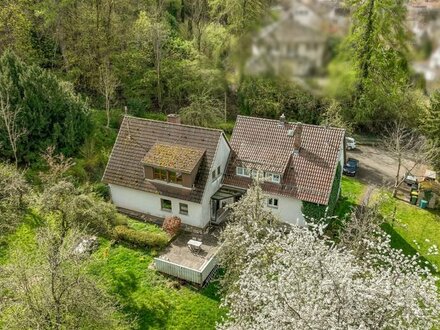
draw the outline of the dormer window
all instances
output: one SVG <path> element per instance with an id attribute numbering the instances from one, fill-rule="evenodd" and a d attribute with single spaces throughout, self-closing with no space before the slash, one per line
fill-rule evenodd
<path id="1" fill-rule="evenodd" d="M 182 184 L 182 173 L 173 171 L 155 168 L 153 168 L 153 179 L 155 180 L 159 180 L 171 183 Z"/>
<path id="2" fill-rule="evenodd" d="M 281 175 L 276 173 L 269 172 L 265 172 L 265 181 L 276 183 L 280 183 L 281 179 Z"/>
<path id="3" fill-rule="evenodd" d="M 238 176 L 249 177 L 251 176 L 251 173 L 249 169 L 242 167 L 236 167 L 236 173 Z"/>
<path id="4" fill-rule="evenodd" d="M 193 187 L 194 182 L 205 151 L 190 147 L 173 144 L 157 143 L 148 151 L 143 160 L 145 175 L 146 180 L 157 180 L 172 184 L 180 185 L 189 188 Z"/>
<path id="5" fill-rule="evenodd" d="M 153 179 L 165 181 L 167 181 L 167 171 L 165 170 L 154 168 L 153 171 Z"/>
<path id="6" fill-rule="evenodd" d="M 258 176 L 259 178 L 263 178 L 264 176 L 264 172 L 257 170 L 252 170 L 252 177 L 254 178 Z"/>
<path id="7" fill-rule="evenodd" d="M 259 176 L 259 178 L 263 179 L 264 177 L 264 181 L 275 183 L 280 183 L 281 181 L 281 174 L 277 173 L 269 172 L 265 172 L 254 169 L 251 170 L 247 168 L 237 166 L 236 169 L 236 175 L 239 176 L 251 178 L 249 177 L 255 177 Z"/>

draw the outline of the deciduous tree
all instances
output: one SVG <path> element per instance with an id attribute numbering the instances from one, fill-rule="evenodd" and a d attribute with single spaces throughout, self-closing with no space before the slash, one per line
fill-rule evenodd
<path id="1" fill-rule="evenodd" d="M 18 166 L 18 143 L 20 139 L 26 135 L 27 131 L 26 127 L 19 127 L 23 123 L 19 122 L 21 109 L 20 108 L 11 106 L 8 92 L 6 90 L 6 95 L 0 94 L 0 117 L 2 124 L 3 128 L 6 132 L 9 143 L 9 145 L 12 150 L 14 158 L 16 169 Z"/>
<path id="2" fill-rule="evenodd" d="M 4 163 L 0 163 L 0 238 L 11 232 L 20 223 L 28 205 L 30 194 L 31 196 L 31 190 L 24 177 L 23 173 L 12 166 Z"/>
<path id="3" fill-rule="evenodd" d="M 183 123 L 190 125 L 206 127 L 212 127 L 216 124 L 222 121 L 222 115 L 221 106 L 220 102 L 208 94 L 202 95 L 194 95 L 190 97 L 190 105 L 181 109 L 180 113 Z"/>
<path id="4" fill-rule="evenodd" d="M 364 235 L 369 229 L 350 235 L 348 242 L 361 240 L 364 248 L 361 255 L 351 249 L 351 244 L 337 245 L 325 237 L 321 227 L 307 228 L 290 225 L 280 226 L 273 214 L 264 208 L 261 188 L 256 185 L 248 191 L 242 200 L 232 206 L 233 215 L 222 235 L 222 251 L 219 258 L 226 271 L 226 288 L 223 303 L 228 309 L 227 319 L 218 329 L 343 329 L 347 328 L 366 329 L 429 329 L 439 325 L 440 302 L 436 285 L 437 279 L 416 256 L 406 256 L 399 250 L 391 248 L 389 238 L 380 233 L 375 236 Z M 353 225 L 351 229 L 360 227 Z"/>
<path id="5" fill-rule="evenodd" d="M 110 120 L 110 108 L 112 100 L 113 100 L 115 91 L 118 85 L 118 81 L 113 72 L 112 71 L 109 61 L 107 60 L 104 64 L 100 66 L 99 71 L 99 90 L 105 100 L 105 107 L 107 119 L 106 127 L 109 128 Z"/>
<path id="6" fill-rule="evenodd" d="M 397 167 L 393 190 L 393 197 L 397 196 L 397 190 L 404 180 L 407 173 L 411 173 L 417 166 L 428 163 L 432 153 L 428 142 L 424 136 L 407 127 L 398 119 L 387 128 L 383 141 L 384 146 L 397 162 Z M 405 170 L 405 175 L 402 176 L 401 171 L 402 166 Z"/>
<path id="7" fill-rule="evenodd" d="M 32 248 L 25 248 L 21 247 L 11 250 L 11 262 L 0 271 L 0 281 L 6 290 L 6 298 L 3 303 L 2 325 L 8 329 L 123 329 L 123 324 L 116 319 L 116 305 L 100 286 L 98 282 L 87 273 L 91 263 L 88 253 L 82 253 L 76 250 L 77 245 L 85 236 L 84 232 L 72 230 L 64 235 L 47 227 L 38 231 L 36 241 L 31 244 Z"/>

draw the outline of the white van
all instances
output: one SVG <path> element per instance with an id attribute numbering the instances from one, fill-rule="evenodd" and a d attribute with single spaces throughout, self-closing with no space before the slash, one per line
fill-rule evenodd
<path id="1" fill-rule="evenodd" d="M 356 142 L 354 138 L 350 137 L 345 137 L 345 141 L 346 149 L 348 150 L 352 150 L 356 148 Z"/>

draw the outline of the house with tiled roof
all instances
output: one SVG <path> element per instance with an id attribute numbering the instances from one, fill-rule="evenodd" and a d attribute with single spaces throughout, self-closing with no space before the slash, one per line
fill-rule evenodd
<path id="1" fill-rule="evenodd" d="M 113 202 L 121 212 L 147 220 L 159 221 L 169 215 L 178 215 L 185 225 L 202 229 L 210 223 L 219 223 L 227 217 L 228 212 L 227 205 L 238 200 L 250 186 L 254 176 L 260 176 L 262 189 L 267 195 L 266 206 L 286 222 L 304 225 L 303 208 L 305 202 L 325 207 L 330 203 L 335 180 L 340 180 L 337 174 L 338 164 L 344 165 L 344 130 L 328 127 L 287 122 L 283 116 L 278 120 L 238 116 L 230 142 L 221 130 L 182 125 L 177 115 L 170 115 L 167 122 L 156 121 L 125 116 L 102 180 L 109 185 Z"/>
<path id="2" fill-rule="evenodd" d="M 109 186 L 113 203 L 117 206 L 120 211 L 141 219 L 157 222 L 170 215 L 178 215 L 185 225 L 200 228 L 206 227 L 211 217 L 211 197 L 219 190 L 231 149 L 229 144 L 222 130 L 182 125 L 178 116 L 169 114 L 167 122 L 143 119 L 125 115 L 103 177 L 103 182 Z"/>
<path id="3" fill-rule="evenodd" d="M 223 187 L 246 189 L 252 182 L 252 176 L 259 175 L 262 179 L 262 188 L 267 196 L 267 206 L 285 222 L 300 224 L 304 224 L 303 208 L 304 202 L 324 206 L 329 205 L 335 180 L 340 181 L 340 174 L 336 169 L 343 167 L 345 157 L 344 148 L 344 139 L 345 133 L 343 129 L 321 126 L 287 122 L 283 116 L 278 120 L 238 116 L 230 142 L 232 149 L 231 155 L 223 182 Z"/>

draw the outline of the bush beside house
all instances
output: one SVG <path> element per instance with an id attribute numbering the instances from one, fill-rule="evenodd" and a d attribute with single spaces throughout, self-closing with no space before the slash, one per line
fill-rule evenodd
<path id="1" fill-rule="evenodd" d="M 148 247 L 161 248 L 165 246 L 169 242 L 170 238 L 165 232 L 157 232 L 141 231 L 133 229 L 123 225 L 119 225 L 114 227 L 114 235 L 117 240 L 121 240 L 132 245 L 140 247 Z"/>
<path id="2" fill-rule="evenodd" d="M 182 223 L 180 218 L 176 216 L 170 216 L 172 217 L 167 217 L 165 218 L 163 223 L 162 228 L 170 237 L 172 237 L 176 236 L 179 232 L 181 228 L 181 223 Z"/>

